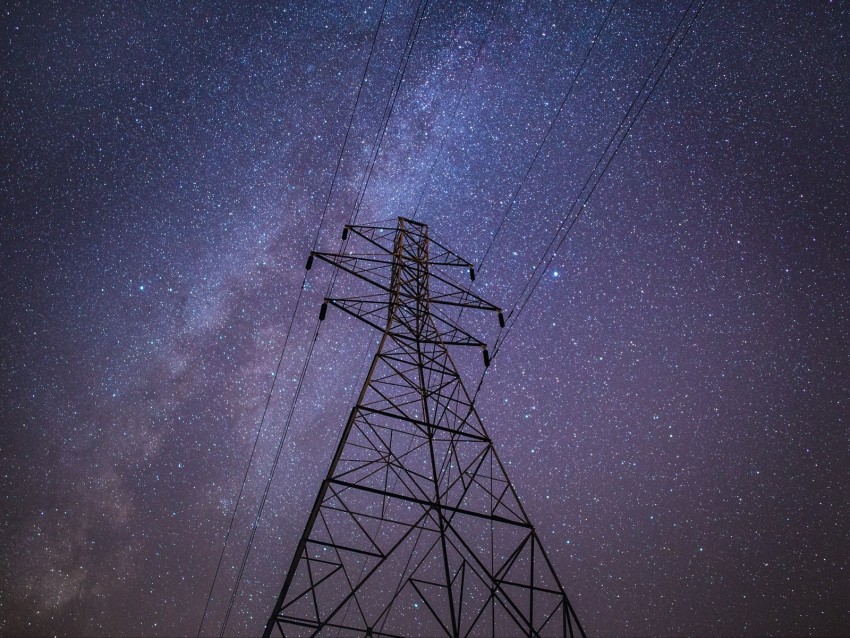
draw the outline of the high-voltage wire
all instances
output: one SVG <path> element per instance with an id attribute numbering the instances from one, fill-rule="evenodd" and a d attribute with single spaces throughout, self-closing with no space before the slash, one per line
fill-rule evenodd
<path id="1" fill-rule="evenodd" d="M 417 36 L 427 9 L 428 0 L 421 0 L 418 5 L 402 56 L 402 60 L 396 72 L 389 99 L 385 108 L 372 153 L 362 180 L 360 188 L 349 223 L 354 223 L 359 215 L 377 158 L 380 151 L 382 142 L 398 96 Z"/>
<path id="2" fill-rule="evenodd" d="M 373 149 L 363 175 L 356 199 L 349 215 L 348 225 L 355 223 L 361 211 L 362 205 L 381 147 L 407 68 L 423 20 L 424 20 L 429 0 L 420 0 L 407 39 L 403 53 L 392 84 L 391 89 L 373 145 Z M 332 274 L 327 288 L 326 297 L 330 297 L 339 272 L 335 270 Z M 346 245 L 346 239 L 342 239 L 340 251 L 343 251 Z"/>
<path id="3" fill-rule="evenodd" d="M 609 6 L 603 19 L 599 26 L 583 59 L 576 71 L 545 133 L 533 155 L 524 175 L 513 192 L 503 216 L 487 248 L 478 265 L 477 270 L 481 270 L 515 203 L 517 198 L 537 161 L 562 111 L 590 57 L 609 18 L 618 0 L 613 0 Z"/>
<path id="4" fill-rule="evenodd" d="M 505 327 L 500 330 L 495 342 L 491 361 L 495 358 L 526 306 L 569 233 L 586 208 L 589 200 L 629 133 L 632 127 L 651 97 L 693 26 L 707 0 L 692 0 L 689 4 L 645 80 L 626 112 L 599 159 L 556 230 L 549 244 L 538 262 L 508 315 L 508 321 Z M 473 396 L 477 396 L 486 375 L 486 367 Z M 554 251 L 548 255 L 554 244 Z M 696 4 L 696 11 L 692 10 Z"/>
<path id="5" fill-rule="evenodd" d="M 318 336 L 321 322 L 317 322 L 290 407 L 259 506 L 246 549 L 243 556 L 222 626 L 220 636 L 224 634 L 238 591 L 267 499 L 271 485 L 293 417 Z M 419 4 L 405 48 L 380 125 L 371 157 L 366 169 L 359 194 L 351 213 L 349 224 L 356 220 L 384 135 L 396 101 L 406 68 L 411 56 L 411 52 L 423 20 L 428 0 L 422 0 Z M 329 193 L 312 249 L 316 249 L 319 234 L 330 197 Z M 334 172 L 334 183 L 341 163 L 344 144 Z M 370 61 L 380 25 L 379 21 L 369 54 Z M 368 63 L 357 94 L 358 102 L 369 64 Z M 356 102 L 349 123 L 349 131 L 357 106 Z M 299 293 L 299 301 L 306 281 L 306 273 Z M 327 291 L 330 296 L 335 277 L 333 278 Z M 386 5 L 385 1 L 381 15 L 382 22 Z M 348 130 L 344 139 L 347 143 Z"/>
<path id="6" fill-rule="evenodd" d="M 306 273 L 298 292 L 276 368 L 253 443 L 252 448 L 229 523 L 220 555 L 205 604 L 197 635 L 200 636 L 203 625 L 226 551 L 227 545 L 234 525 L 237 512 L 247 481 L 250 469 L 256 454 L 258 443 L 289 341 L 297 312 L 299 308 L 306 282 Z M 327 213 L 331 196 L 334 189 L 357 109 L 372 60 L 377 40 L 384 18 L 388 0 L 384 1 L 373 35 L 367 59 L 358 87 L 348 124 L 318 225 L 313 239 L 312 250 L 316 249 L 321 230 Z M 229 607 L 220 633 L 223 634 L 230 611 Z M 235 588 L 231 599 L 235 596 Z"/>
<path id="7" fill-rule="evenodd" d="M 271 480 L 280 458 L 294 413 L 318 337 L 321 322 L 317 320 L 310 343 L 309 349 L 300 373 L 295 393 L 285 422 L 285 426 L 277 447 L 272 468 L 269 479 L 266 483 L 261 499 L 257 514 L 253 522 L 248 543 L 237 573 L 237 577 L 224 619 L 219 637 L 222 638 L 233 607 L 247 562 L 270 490 Z"/>
<path id="8" fill-rule="evenodd" d="M 605 27 L 618 0 L 613 0 L 609 6 L 598 28 L 595 33 L 580 65 L 576 70 L 564 95 L 554 115 L 550 121 L 543 137 L 539 143 L 523 176 L 514 190 L 495 232 L 492 236 L 485 251 L 476 268 L 477 272 L 482 269 L 515 203 L 542 151 L 571 94 L 593 51 Z M 458 320 L 463 315 L 463 308 L 458 315 Z"/>

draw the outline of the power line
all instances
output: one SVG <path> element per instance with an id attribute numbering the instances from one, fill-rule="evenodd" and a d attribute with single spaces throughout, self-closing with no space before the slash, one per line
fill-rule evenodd
<path id="1" fill-rule="evenodd" d="M 233 529 L 239 504 L 242 498 L 251 466 L 255 457 L 259 439 L 268 411 L 271 400 L 290 338 L 296 315 L 305 289 L 306 277 L 306 272 L 298 293 L 276 368 L 253 443 L 252 448 L 231 516 L 220 555 L 205 604 L 197 635 L 200 636 L 225 554 L 227 545 Z M 313 250 L 315 250 L 328 209 L 331 195 L 335 186 L 345 149 L 347 145 L 354 118 L 371 63 L 377 39 L 384 17 L 388 0 L 384 0 L 381 12 L 373 34 L 369 52 L 363 74 L 360 81 L 346 131 L 325 201 L 320 219 L 313 240 Z"/>
<path id="2" fill-rule="evenodd" d="M 569 232 L 586 208 L 587 204 L 607 170 L 662 78 L 707 0 L 701 0 L 695 13 L 682 31 L 682 25 L 698 0 L 692 0 L 651 70 L 603 152 L 555 233 L 547 248 L 520 294 L 521 299 L 530 286 L 532 287 L 520 305 L 515 307 L 517 314 L 507 327 L 502 343 L 507 336 L 554 258 Z M 581 196 L 601 164 L 602 168 L 595 178 L 582 203 L 578 206 Z M 554 245 L 571 216 L 573 217 L 547 261 L 546 256 Z M 622 129 L 622 134 L 607 159 L 605 158 Z M 653 81 L 653 75 L 666 57 L 668 58 Z M 641 101 L 641 97 L 651 81 L 652 84 Z M 673 48 L 669 56 L 664 55 L 672 44 Z M 494 345 L 494 356 L 500 344 Z M 640 103 L 632 117 L 630 113 Z M 509 317 L 515 312 L 512 308 Z M 676 38 L 681 29 L 681 36 Z"/>
<path id="3" fill-rule="evenodd" d="M 696 10 L 683 28 L 686 18 L 690 15 L 697 0 L 692 0 L 688 6 L 650 71 L 596 164 L 560 224 L 508 315 L 509 320 L 505 328 L 501 329 L 496 339 L 491 360 L 496 356 L 518 320 L 549 266 L 554 259 L 578 219 L 586 209 L 588 202 L 608 168 L 672 62 L 703 8 L 707 0 L 700 0 Z M 473 396 L 477 397 L 486 375 L 486 367 Z M 555 250 L 546 258 L 554 244 Z M 637 110 L 629 117 L 637 104 Z M 607 154 L 613 145 L 613 153 Z M 579 202 L 586 191 L 580 207 Z M 666 55 L 672 44 L 672 51 Z M 660 72 L 654 76 L 660 65 Z M 596 174 L 601 165 L 601 171 Z"/>
<path id="4" fill-rule="evenodd" d="M 580 65 L 576 71 L 557 109 L 522 178 L 513 193 L 503 216 L 486 250 L 479 263 L 477 269 L 481 270 L 515 203 L 517 198 L 537 161 L 567 101 L 571 94 L 580 75 L 584 69 L 618 0 L 613 0 L 596 32 L 586 53 Z"/>
<path id="5" fill-rule="evenodd" d="M 479 272 L 489 256 L 493 246 L 515 204 L 517 198 L 529 177 L 533 168 L 539 157 L 562 111 L 589 59 L 605 27 L 618 0 L 613 0 L 609 6 L 599 26 L 594 35 L 582 61 L 572 78 L 567 90 L 547 128 L 546 132 L 538 145 L 524 174 L 513 193 L 497 228 L 490 240 L 484 253 L 476 268 Z M 458 321 L 464 312 L 462 308 L 458 315 Z"/>
<path id="6" fill-rule="evenodd" d="M 297 385 L 286 421 L 284 429 L 277 447 L 271 472 L 270 477 L 265 486 L 261 499 L 257 514 L 253 523 L 249 540 L 238 571 L 236 580 L 222 625 L 219 637 L 222 638 L 231 614 L 246 565 L 256 534 L 263 511 L 270 491 L 271 481 L 279 461 L 297 403 L 318 336 L 321 322 L 317 321 L 310 343 L 309 349 L 299 376 Z"/>
<path id="7" fill-rule="evenodd" d="M 286 420 L 284 428 L 263 493 L 258 510 L 240 566 L 219 636 L 223 636 L 233 608 L 238 591 L 268 496 L 270 488 L 293 417 L 318 336 L 321 323 L 317 322 L 314 332 L 297 384 Z M 350 216 L 350 224 L 355 219 L 364 195 L 398 94 L 411 53 L 423 19 L 428 0 L 423 0 L 417 8 L 417 12 L 410 32 L 401 63 L 397 72 L 384 114 L 370 161 L 364 174 L 364 178 L 360 193 Z M 358 101 L 370 62 L 386 6 L 385 0 L 379 22 L 375 32 L 366 68 L 357 95 Z M 314 240 L 313 251 L 315 249 L 330 197 L 329 193 L 318 229 Z M 345 146 L 344 142 L 335 170 L 332 186 L 336 179 Z M 349 131 L 357 107 L 357 102 L 349 122 Z M 330 296 L 335 277 L 329 285 L 327 296 Z M 346 131 L 345 142 L 349 139 Z M 299 290 L 299 301 L 302 294 Z"/>
<path id="8" fill-rule="evenodd" d="M 401 62 L 394 78 L 389 100 L 386 105 L 371 156 L 367 166 L 349 223 L 354 223 L 359 215 L 377 158 L 390 120 L 411 55 L 413 47 L 417 38 L 427 7 L 429 0 L 421 0 L 418 5 L 402 56 Z"/>
<path id="9" fill-rule="evenodd" d="M 416 10 L 399 65 L 396 72 L 388 99 L 373 145 L 373 149 L 362 178 L 360 187 L 348 220 L 349 225 L 354 223 L 359 215 L 377 158 L 404 78 L 414 45 L 423 21 L 429 0 L 420 0 Z M 327 290 L 326 297 L 330 297 L 338 275 L 338 270 L 334 269 Z M 347 241 L 343 239 L 340 246 L 340 254 L 344 251 Z"/>

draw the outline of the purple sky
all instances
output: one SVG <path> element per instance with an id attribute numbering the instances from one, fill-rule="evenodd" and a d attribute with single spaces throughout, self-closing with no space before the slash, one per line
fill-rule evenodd
<path id="1" fill-rule="evenodd" d="M 195 636 L 341 149 L 383 3 L 11 2 L 0 11 L 0 256 L 0 394 L 3 533 L 0 538 L 0 635 Z M 595 635 L 831 635 L 848 627 L 850 331 L 850 12 L 846 3 L 722 3 L 709 0 L 488 372 L 477 402 L 479 413 L 588 633 Z M 412 213 L 424 191 L 417 217 L 471 262 L 480 262 L 503 218 L 476 292 L 509 311 L 689 3 L 618 2 L 527 178 L 523 179 L 610 3 L 507 2 L 501 5 L 430 0 L 413 47 L 360 210 L 361 223 Z M 254 635 L 264 627 L 375 343 L 372 331 L 333 310 L 320 335 L 226 634 Z M 319 250 L 335 250 L 358 193 L 415 14 L 416 4 L 389 0 L 318 241 Z M 311 270 L 202 633 L 218 633 L 329 277 L 328 267 Z M 483 368 L 477 359 L 465 381 L 474 389 Z"/>

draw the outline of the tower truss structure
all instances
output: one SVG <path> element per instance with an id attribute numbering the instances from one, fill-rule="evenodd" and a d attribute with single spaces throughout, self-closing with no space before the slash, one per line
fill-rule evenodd
<path id="1" fill-rule="evenodd" d="M 400 217 L 395 227 L 347 225 L 342 234 L 364 247 L 359 253 L 310 253 L 308 269 L 317 258 L 371 285 L 377 293 L 349 298 L 327 298 L 321 307 L 321 320 L 332 305 L 380 330 L 383 336 L 307 521 L 264 636 L 576 636 L 585 634 L 534 528 L 520 502 L 450 356 L 448 345 L 480 347 L 488 364 L 486 346 L 449 316 L 452 307 L 495 312 L 503 323 L 500 309 L 459 284 L 448 272 L 465 268 L 474 280 L 473 265 L 431 238 L 426 225 Z"/>

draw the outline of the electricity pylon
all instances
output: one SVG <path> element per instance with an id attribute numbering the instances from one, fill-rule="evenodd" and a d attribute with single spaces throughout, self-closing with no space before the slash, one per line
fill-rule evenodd
<path id="1" fill-rule="evenodd" d="M 446 346 L 471 346 L 483 349 L 485 364 L 490 364 L 485 344 L 464 330 L 445 313 L 451 306 L 496 312 L 503 325 L 500 309 L 456 283 L 445 271 L 454 267 L 467 269 L 474 280 L 473 266 L 428 236 L 428 226 L 400 217 L 396 227 L 346 226 L 343 232 L 365 246 L 363 254 L 311 253 L 307 268 L 317 258 L 376 287 L 379 293 L 353 298 L 329 298 L 323 303 L 319 318 L 324 320 L 329 303 L 381 331 L 382 338 L 357 401 L 350 414 L 328 472 L 322 484 L 263 636 L 353 635 L 362 636 L 584 636 L 584 632 L 533 527 L 512 486 L 453 363 Z"/>

